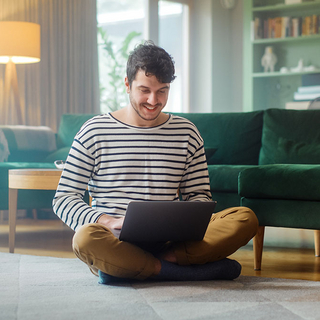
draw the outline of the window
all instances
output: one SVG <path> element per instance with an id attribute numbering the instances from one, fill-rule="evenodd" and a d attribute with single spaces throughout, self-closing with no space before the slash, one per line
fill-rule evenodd
<path id="1" fill-rule="evenodd" d="M 123 48 L 127 53 L 133 48 L 136 43 L 141 42 L 143 38 L 144 22 L 144 0 L 137 0 L 133 1 L 129 0 L 97 0 L 98 41 L 99 67 L 100 93 L 100 109 L 101 113 L 117 110 L 127 105 L 128 99 L 125 89 L 124 83 L 126 64 L 126 57 L 120 52 Z M 124 40 L 134 32 L 133 37 L 127 49 L 125 49 Z"/>
<path id="2" fill-rule="evenodd" d="M 97 18 L 99 30 L 98 35 L 99 70 L 100 84 L 100 108 L 102 113 L 122 108 L 128 103 L 128 98 L 125 92 L 124 81 L 127 56 L 120 53 L 122 49 L 126 49 L 125 52 L 129 53 L 137 43 L 143 42 L 144 38 L 147 10 L 146 1 L 152 0 L 97 0 Z M 171 86 L 169 98 L 165 111 L 176 112 L 184 112 L 188 111 L 188 51 L 187 47 L 188 43 L 188 28 L 186 27 L 188 15 L 188 6 L 177 2 L 169 1 L 158 1 L 158 13 L 159 23 L 155 26 L 151 24 L 151 28 L 154 28 L 158 30 L 147 30 L 149 34 L 158 34 L 158 39 L 150 39 L 156 42 L 174 57 L 176 72 L 177 77 Z"/>
<path id="3" fill-rule="evenodd" d="M 177 76 L 171 86 L 169 98 L 166 109 L 167 111 L 178 112 L 187 112 L 189 108 L 188 105 L 188 94 L 189 90 L 188 81 L 188 21 L 188 6 L 177 2 L 167 1 L 159 1 L 159 46 L 163 47 L 166 51 L 172 55 L 175 61 L 176 76 Z"/>

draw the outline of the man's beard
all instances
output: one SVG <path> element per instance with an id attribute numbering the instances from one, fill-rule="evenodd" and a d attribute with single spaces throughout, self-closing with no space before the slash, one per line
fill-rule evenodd
<path id="1" fill-rule="evenodd" d="M 140 112 L 138 107 L 136 106 L 138 105 L 132 97 L 130 92 L 129 94 L 129 100 L 132 107 L 141 119 L 145 120 L 146 121 L 153 121 L 157 119 L 161 113 L 162 109 L 162 104 L 157 104 L 154 106 L 158 109 L 159 107 L 160 109 L 159 113 L 154 116 L 156 117 L 151 118 L 147 118 L 143 116 Z M 146 103 L 141 103 L 143 104 L 138 104 L 143 108 L 145 107 L 143 106 L 148 106 L 152 107 L 150 104 Z"/>

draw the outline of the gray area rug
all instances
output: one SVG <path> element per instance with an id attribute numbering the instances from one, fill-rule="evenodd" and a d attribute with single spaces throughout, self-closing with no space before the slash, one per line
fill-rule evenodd
<path id="1" fill-rule="evenodd" d="M 93 276 L 85 265 L 76 259 L 68 259 L 0 253 L 0 319 L 10 320 L 15 319 L 87 319 L 91 320 L 106 319 L 137 319 L 141 320 L 164 319 L 193 319 L 279 319 L 283 320 L 306 319 L 320 319 L 320 282 L 304 281 L 241 276 L 233 281 L 173 282 L 134 282 L 113 286 L 101 285 L 97 283 L 97 277 Z"/>

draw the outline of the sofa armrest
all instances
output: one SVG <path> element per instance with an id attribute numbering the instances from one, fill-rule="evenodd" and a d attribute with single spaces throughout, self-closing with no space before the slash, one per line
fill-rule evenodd
<path id="1" fill-rule="evenodd" d="M 288 165 L 282 164 L 276 164 L 272 165 L 263 165 L 243 170 L 239 175 L 238 184 L 239 184 L 238 191 L 241 197 L 249 198 L 270 199 L 281 199 L 319 201 L 320 199 L 320 165 L 312 165 L 292 164 Z"/>
<path id="2" fill-rule="evenodd" d="M 234 193 L 238 194 L 238 180 L 239 172 L 248 168 L 254 167 L 251 165 L 208 165 L 208 169 L 210 181 L 210 188 L 214 194 L 216 192 Z"/>
<path id="3" fill-rule="evenodd" d="M 35 126 L 13 125 L 1 125 L 0 128 L 6 140 L 8 147 L 10 153 L 7 161 L 12 162 L 40 162 L 44 161 L 45 157 L 52 152 L 56 150 L 56 139 L 55 134 L 52 129 L 46 126 Z"/>

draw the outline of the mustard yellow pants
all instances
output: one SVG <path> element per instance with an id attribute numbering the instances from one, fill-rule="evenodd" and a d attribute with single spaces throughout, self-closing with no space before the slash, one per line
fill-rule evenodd
<path id="1" fill-rule="evenodd" d="M 106 227 L 97 223 L 92 223 L 81 226 L 75 234 L 73 238 L 73 250 L 77 257 L 88 265 L 91 270 L 100 270 L 110 275 L 123 278 L 139 279 L 143 280 L 155 274 L 155 259 L 158 259 L 151 252 L 137 245 L 122 241 L 115 237 L 111 231 Z M 255 215 L 249 208 L 243 207 L 233 207 L 213 214 L 205 235 L 202 241 L 190 242 L 178 242 L 170 243 L 170 248 L 175 254 L 179 265 L 202 264 L 219 260 L 227 257 L 246 244 L 253 238 L 257 231 L 258 225 L 258 221 Z"/>

